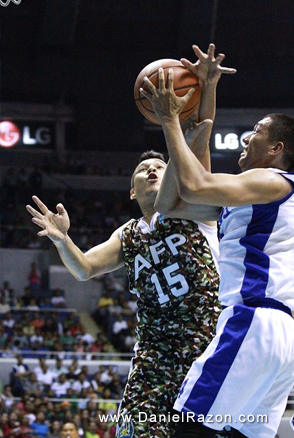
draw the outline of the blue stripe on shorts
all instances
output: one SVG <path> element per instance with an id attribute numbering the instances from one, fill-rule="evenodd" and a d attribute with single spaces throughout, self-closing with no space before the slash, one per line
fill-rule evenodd
<path id="1" fill-rule="evenodd" d="M 211 408 L 224 381 L 233 363 L 251 324 L 254 315 L 255 309 L 240 305 L 234 306 L 234 315 L 229 318 L 220 337 L 219 342 L 215 351 L 205 362 L 200 376 L 194 386 L 185 404 L 182 409 L 182 412 L 193 412 L 198 415 L 206 416 Z"/>

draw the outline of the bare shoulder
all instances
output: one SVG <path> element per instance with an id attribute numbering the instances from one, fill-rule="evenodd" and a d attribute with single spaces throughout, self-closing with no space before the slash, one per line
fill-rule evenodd
<path id="1" fill-rule="evenodd" d="M 289 194 L 293 189 L 291 183 L 278 172 L 273 169 L 263 168 L 259 168 L 246 171 L 239 175 L 237 177 L 242 184 L 244 197 L 243 203 L 257 203 L 267 203 L 281 199 Z M 249 199 L 246 198 L 248 194 Z"/>

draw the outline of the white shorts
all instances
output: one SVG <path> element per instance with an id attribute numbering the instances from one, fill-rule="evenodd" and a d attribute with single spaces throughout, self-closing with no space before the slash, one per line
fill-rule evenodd
<path id="1" fill-rule="evenodd" d="M 216 336 L 201 357 L 193 363 L 183 383 L 174 406 L 175 410 L 185 413 L 191 418 L 201 422 L 212 429 L 221 430 L 225 425 L 230 425 L 250 438 L 274 438 L 287 403 L 287 398 L 294 384 L 294 321 L 292 317 L 280 310 L 268 308 L 252 308 L 241 305 L 237 305 L 226 308 L 219 317 Z"/>

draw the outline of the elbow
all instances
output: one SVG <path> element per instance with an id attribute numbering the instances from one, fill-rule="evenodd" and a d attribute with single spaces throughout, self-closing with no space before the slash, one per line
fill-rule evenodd
<path id="1" fill-rule="evenodd" d="M 193 187 L 188 183 L 180 183 L 178 188 L 179 192 L 179 197 L 184 201 L 190 203 L 194 203 L 196 200 L 197 202 L 197 192 L 194 187 Z"/>
<path id="2" fill-rule="evenodd" d="M 81 282 L 89 280 L 91 277 L 91 273 L 87 270 L 81 270 L 77 271 L 71 272 L 73 276 L 74 276 L 76 280 Z"/>

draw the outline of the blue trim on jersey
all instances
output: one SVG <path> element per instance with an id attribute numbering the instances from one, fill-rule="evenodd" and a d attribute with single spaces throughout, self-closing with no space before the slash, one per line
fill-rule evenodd
<path id="1" fill-rule="evenodd" d="M 249 329 L 255 312 L 255 308 L 249 308 L 243 305 L 236 305 L 234 308 L 234 315 L 227 320 L 223 331 L 220 337 L 218 345 L 214 353 L 206 360 L 201 373 L 182 409 L 183 413 L 193 412 L 197 414 L 206 416 L 211 408 L 226 377 L 231 367 Z"/>
<path id="2" fill-rule="evenodd" d="M 280 203 L 277 203 L 269 213 L 267 220 L 264 220 L 264 209 L 259 205 L 252 205 L 253 212 L 251 220 L 248 225 L 246 235 L 240 239 L 240 245 L 244 246 L 246 250 L 246 254 L 244 260 L 244 264 L 246 268 L 242 286 L 240 292 L 245 303 L 246 299 L 255 297 L 261 298 L 265 298 L 266 288 L 268 283 L 269 271 L 269 256 L 263 251 L 268 240 L 273 230 L 278 214 Z"/>

